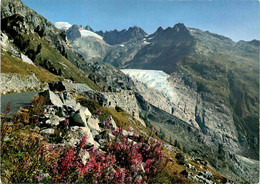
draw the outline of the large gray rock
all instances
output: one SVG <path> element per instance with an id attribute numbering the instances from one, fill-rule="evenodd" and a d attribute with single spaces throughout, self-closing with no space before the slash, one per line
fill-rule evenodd
<path id="1" fill-rule="evenodd" d="M 79 94 L 81 95 L 88 99 L 91 99 L 97 102 L 102 106 L 106 106 L 107 104 L 107 100 L 105 96 L 101 93 L 96 91 L 90 90 L 92 91 L 86 91 L 82 93 Z"/>
<path id="2" fill-rule="evenodd" d="M 96 119 L 90 117 L 87 122 L 88 126 L 89 127 L 91 131 L 95 131 L 94 130 L 98 132 L 100 132 L 101 131 L 99 125 L 99 121 L 100 120 Z"/>
<path id="3" fill-rule="evenodd" d="M 38 93 L 43 96 L 47 99 L 47 103 L 48 103 L 52 105 L 54 105 L 58 107 L 62 107 L 63 105 L 63 104 L 60 98 L 54 93 L 50 90 L 45 90 L 44 92 Z"/>
<path id="4" fill-rule="evenodd" d="M 30 90 L 39 90 L 43 84 L 39 81 L 39 80 L 34 74 L 23 77 L 13 73 L 2 73 L 0 74 L 1 80 L 1 94 L 13 93 L 17 93 Z"/>
<path id="5" fill-rule="evenodd" d="M 48 128 L 41 131 L 42 134 L 53 135 L 55 131 L 54 130 L 53 128 Z"/>
<path id="6" fill-rule="evenodd" d="M 80 144 L 81 140 L 82 142 L 82 137 L 83 135 L 87 135 L 87 139 L 86 144 L 90 146 L 95 146 L 96 144 L 91 133 L 89 128 L 88 127 L 84 127 L 74 126 L 70 128 L 69 135 L 69 143 L 70 145 L 75 147 L 76 145 Z"/>
<path id="7" fill-rule="evenodd" d="M 86 115 L 85 114 L 84 110 L 80 109 L 80 110 L 72 114 L 73 123 L 76 125 L 83 126 L 83 127 L 87 127 Z"/>
<path id="8" fill-rule="evenodd" d="M 83 164 L 85 165 L 87 161 L 90 157 L 90 155 L 88 151 L 84 150 L 80 150 L 80 151 L 79 155 L 81 159 Z"/>
<path id="9" fill-rule="evenodd" d="M 50 90 L 55 92 L 58 91 L 65 91 L 66 89 L 66 88 L 63 82 L 61 81 L 56 81 L 58 82 L 54 81 L 56 82 L 50 82 L 48 83 L 49 87 Z"/>
<path id="10" fill-rule="evenodd" d="M 81 106 L 80 103 L 77 103 L 74 108 L 75 112 L 76 111 L 82 110 L 83 111 L 85 116 L 87 117 L 85 118 L 90 118 L 92 115 L 90 111 L 89 112 L 88 108 Z"/>
<path id="11" fill-rule="evenodd" d="M 51 119 L 48 119 L 45 123 L 50 125 L 53 126 L 58 126 L 60 122 L 64 121 L 66 119 L 64 118 L 60 118 L 60 117 L 56 115 L 53 115 L 49 118 Z"/>

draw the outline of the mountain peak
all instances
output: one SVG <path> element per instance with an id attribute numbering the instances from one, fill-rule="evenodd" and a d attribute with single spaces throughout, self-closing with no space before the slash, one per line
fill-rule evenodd
<path id="1" fill-rule="evenodd" d="M 173 28 L 174 31 L 179 32 L 183 32 L 184 30 L 184 32 L 188 31 L 188 30 L 184 24 L 182 23 L 177 23 L 179 24 L 175 24 Z"/>
<path id="2" fill-rule="evenodd" d="M 88 24 L 86 27 L 85 25 L 85 30 L 91 31 L 94 32 L 94 31 Z"/>
<path id="3" fill-rule="evenodd" d="M 66 34 L 69 40 L 72 41 L 76 40 L 76 39 L 81 37 L 80 28 L 82 28 L 78 25 L 74 25 L 70 27 L 66 32 Z"/>
<path id="4" fill-rule="evenodd" d="M 160 26 L 157 30 L 156 32 L 161 32 L 165 30 Z"/>
<path id="5" fill-rule="evenodd" d="M 124 42 L 128 42 L 129 40 L 142 38 L 148 34 L 145 31 L 139 27 L 135 26 L 132 27 L 129 27 L 128 30 L 124 29 L 120 31 L 119 31 L 116 29 L 115 29 L 112 31 L 105 31 L 107 32 L 99 31 L 95 33 L 99 34 L 99 35 L 104 37 L 104 41 L 111 45 L 120 44 Z"/>
<path id="6" fill-rule="evenodd" d="M 72 25 L 67 22 L 56 22 L 55 25 L 55 27 L 61 30 L 67 31 Z"/>

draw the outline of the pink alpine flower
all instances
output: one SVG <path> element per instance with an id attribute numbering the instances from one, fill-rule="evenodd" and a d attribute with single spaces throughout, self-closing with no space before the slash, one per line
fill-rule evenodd
<path id="1" fill-rule="evenodd" d="M 79 148 L 82 148 L 85 144 L 87 140 L 87 135 L 83 135 L 82 138 L 82 140 L 79 146 Z"/>
<path id="2" fill-rule="evenodd" d="M 110 123 L 110 120 L 108 118 L 106 122 L 106 127 L 109 127 Z"/>
<path id="3" fill-rule="evenodd" d="M 64 124 L 66 126 L 70 125 L 69 124 L 69 119 L 65 119 Z"/>

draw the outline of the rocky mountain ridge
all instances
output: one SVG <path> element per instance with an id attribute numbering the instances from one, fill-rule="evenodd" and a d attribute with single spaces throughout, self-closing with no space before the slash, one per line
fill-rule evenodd
<path id="1" fill-rule="evenodd" d="M 136 26 L 133 27 L 131 27 L 127 30 L 125 29 L 120 31 L 116 30 L 103 32 L 104 31 L 97 31 L 96 33 L 103 37 L 106 42 L 111 45 L 121 44 L 130 40 L 135 40 L 141 38 L 142 38 L 148 34 L 143 30 L 140 28 Z"/>

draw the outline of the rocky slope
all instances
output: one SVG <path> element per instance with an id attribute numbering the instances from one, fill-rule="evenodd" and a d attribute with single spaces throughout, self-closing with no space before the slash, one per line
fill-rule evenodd
<path id="1" fill-rule="evenodd" d="M 47 20 L 23 4 L 18 0 L 13 1 L 5 0 L 1 4 L 1 12 L 2 32 L 7 35 L 7 36 L 15 50 L 27 56 L 35 65 L 40 66 L 46 69 L 55 75 L 60 76 L 74 80 L 74 81 L 86 83 L 93 88 L 98 89 L 99 87 L 90 80 L 87 76 L 91 73 L 93 73 L 89 67 L 84 66 L 84 72 L 78 68 L 84 61 L 83 57 L 74 51 L 72 47 L 66 39 L 66 34 L 58 29 Z"/>
<path id="2" fill-rule="evenodd" d="M 184 116 L 188 121 L 195 122 L 205 134 L 211 135 L 214 140 L 218 140 L 222 143 L 229 147 L 234 151 L 249 157 L 258 158 L 258 119 L 258 109 L 257 100 L 259 92 L 258 87 L 259 82 L 258 77 L 258 52 L 257 41 L 249 42 L 245 42 L 241 41 L 236 43 L 228 38 L 208 32 L 204 32 L 197 29 L 187 28 L 182 24 L 177 24 L 172 28 L 165 29 L 160 28 L 153 34 L 128 44 L 123 45 L 125 50 L 116 48 L 111 50 L 103 60 L 121 68 L 146 69 L 151 69 L 162 70 L 171 75 L 170 82 L 177 85 L 179 93 L 183 94 L 182 88 L 188 88 L 185 91 L 189 97 L 183 100 L 180 110 L 188 107 L 185 111 Z M 144 47 L 139 43 L 142 42 L 148 42 Z M 179 105 L 172 107 L 178 109 Z M 245 149 L 248 145 L 251 149 Z"/>
<path id="3" fill-rule="evenodd" d="M 137 182 L 158 182 L 165 183 L 180 182 L 184 183 L 191 182 L 222 183 L 230 182 L 232 181 L 216 172 L 205 160 L 193 157 L 186 154 L 177 148 L 167 144 L 162 144 L 158 137 L 148 128 L 144 126 L 131 115 L 119 108 L 107 107 L 97 96 L 101 97 L 99 92 L 88 89 L 81 90 L 75 92 L 67 82 L 53 82 L 49 84 L 49 89 L 39 94 L 38 98 L 35 98 L 33 104 L 34 108 L 29 107 L 25 109 L 21 109 L 17 115 L 25 118 L 9 123 L 15 119 L 3 120 L 2 129 L 4 133 L 1 136 L 2 153 L 5 153 L 2 159 L 2 166 L 6 171 L 1 173 L 1 180 L 4 182 L 28 183 L 35 182 L 52 182 L 56 181 L 63 182 L 104 182 L 104 180 L 117 183 L 115 180 Z M 17 155 L 23 159 L 29 158 L 26 164 L 19 162 L 14 162 Z M 32 123 L 28 125 L 27 118 L 28 114 Z M 138 155 L 138 162 L 136 162 L 135 155 L 137 151 Z M 12 153 L 6 146 L 11 145 Z M 24 145 L 23 150 L 16 145 Z M 29 168 L 32 172 L 23 172 Z M 101 176 L 109 174 L 109 177 L 105 178 Z M 8 173 L 12 173 L 12 177 L 8 177 Z M 118 172 L 123 174 L 118 177 Z M 66 177 L 69 175 L 78 177 Z M 151 169 L 153 172 L 152 176 L 150 173 Z M 119 170 L 118 167 L 125 167 Z M 115 173 L 112 169 L 117 169 Z M 14 168 L 23 168 L 19 169 L 14 170 Z M 152 162 L 152 165 L 146 165 Z M 163 164 L 165 160 L 169 160 Z"/>
<path id="4" fill-rule="evenodd" d="M 133 81 L 122 72 L 108 63 L 103 63 L 102 61 L 104 57 L 108 51 L 112 46 L 111 46 L 104 42 L 102 37 L 93 32 L 89 30 L 84 29 L 80 26 L 76 25 L 73 25 L 66 30 L 66 34 L 72 45 L 75 50 L 85 58 L 84 62 L 81 62 L 80 68 L 85 72 L 85 67 L 90 69 L 95 72 L 89 75 L 90 79 L 100 86 L 102 86 L 102 90 L 107 91 L 119 91 L 122 89 L 134 89 Z M 90 29 L 89 27 L 86 28 Z"/>
<path id="5" fill-rule="evenodd" d="M 75 50 L 80 54 L 87 60 L 94 59 L 98 59 L 103 60 L 107 52 L 111 47 L 111 46 L 104 41 L 103 38 L 92 31 L 84 29 L 81 27 L 77 25 L 72 25 L 66 32 L 66 34 L 68 38 L 71 42 Z"/>
<path id="6" fill-rule="evenodd" d="M 121 85 L 125 88 L 132 88 L 130 80 L 122 72 L 118 71 L 109 65 L 104 65 L 101 67 L 96 67 L 97 63 L 102 64 L 100 61 L 105 53 L 102 54 L 100 50 L 104 50 L 104 53 L 108 49 L 109 45 L 102 41 L 102 37 L 91 31 L 73 26 L 70 30 L 70 24 L 60 23 L 56 25 L 62 29 L 68 29 L 68 36 L 75 45 L 78 45 L 79 54 L 77 53 L 66 36 L 65 32 L 57 28 L 47 20 L 32 10 L 27 7 L 18 0 L 12 1 L 4 0 L 1 7 L 2 23 L 2 31 L 7 37 L 12 48 L 20 54 L 25 56 L 30 59 L 32 63 L 38 67 L 44 68 L 62 80 L 64 78 L 87 84 L 93 89 L 104 90 L 120 89 Z M 74 43 L 73 40 L 73 35 L 77 30 L 80 37 Z M 100 45 L 100 49 L 95 49 L 96 45 Z M 88 62 L 86 59 L 92 59 L 95 61 Z M 87 41 L 88 45 L 83 48 L 82 47 Z M 1 70 L 6 74 L 10 71 Z M 125 82 L 125 84 L 117 83 L 121 81 Z M 79 53 L 81 53 L 86 57 L 81 56 Z M 103 73 L 99 74 L 101 69 Z"/>

